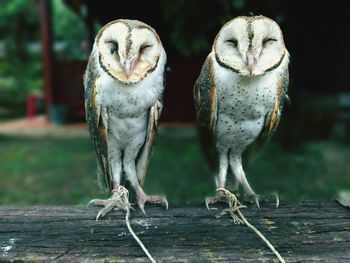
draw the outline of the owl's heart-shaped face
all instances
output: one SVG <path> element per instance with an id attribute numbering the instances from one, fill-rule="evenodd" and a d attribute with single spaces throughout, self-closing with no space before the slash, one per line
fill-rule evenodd
<path id="1" fill-rule="evenodd" d="M 279 66 L 287 52 L 285 46 L 281 29 L 275 21 L 263 16 L 256 16 L 254 17 L 239 17 L 230 21 L 224 25 L 216 37 L 213 48 L 217 62 L 222 66 L 236 72 L 240 75 L 249 77 L 262 75 L 270 71 Z"/>
<path id="2" fill-rule="evenodd" d="M 125 84 L 134 84 L 140 81 L 150 72 L 156 68 L 162 49 L 162 45 L 158 35 L 153 28 L 139 21 L 127 20 L 117 20 L 112 22 L 111 22 L 102 28 L 96 38 L 96 43 L 99 54 L 100 65 L 114 78 Z"/>

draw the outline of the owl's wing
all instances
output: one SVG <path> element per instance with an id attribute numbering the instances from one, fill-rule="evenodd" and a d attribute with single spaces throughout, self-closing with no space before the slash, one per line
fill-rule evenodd
<path id="1" fill-rule="evenodd" d="M 152 152 L 154 139 L 156 132 L 160 116 L 162 109 L 162 104 L 161 100 L 159 100 L 150 108 L 149 113 L 147 131 L 145 142 L 140 151 L 136 160 L 137 174 L 140 185 L 143 186 L 150 158 Z"/>
<path id="2" fill-rule="evenodd" d="M 97 72 L 93 68 L 92 63 L 92 59 L 90 58 L 84 77 L 85 93 L 85 102 L 86 118 L 91 138 L 97 155 L 98 165 L 98 176 L 99 184 L 102 190 L 106 191 L 112 189 L 112 174 L 109 163 L 108 158 L 108 151 L 107 128 L 108 118 L 107 114 L 107 110 L 103 108 L 97 103 L 96 98 L 96 87 L 98 82 L 99 76 Z"/>
<path id="3" fill-rule="evenodd" d="M 286 99 L 288 99 L 287 90 L 288 90 L 289 80 L 288 67 L 281 75 L 278 81 L 278 84 L 277 95 L 272 109 L 266 114 L 263 128 L 259 136 L 259 137 L 265 141 L 270 139 L 272 135 L 277 128 L 279 123 L 283 107 Z"/>
<path id="4" fill-rule="evenodd" d="M 196 113 L 198 130 L 201 143 L 204 154 L 208 161 L 211 168 L 216 168 L 218 162 L 218 158 L 216 148 L 216 133 L 217 111 L 218 107 L 217 96 L 217 92 L 214 81 L 213 63 L 212 58 L 208 56 L 203 66 L 199 77 L 196 82 L 194 86 L 194 96 Z"/>
<path id="5" fill-rule="evenodd" d="M 280 119 L 285 100 L 288 100 L 287 90 L 288 90 L 289 79 L 288 72 L 288 67 L 280 77 L 278 81 L 278 86 L 276 98 L 272 108 L 268 112 L 265 116 L 263 127 L 257 139 L 244 151 L 243 156 L 244 165 L 251 163 L 259 150 L 270 140 L 275 130 L 277 129 Z"/>

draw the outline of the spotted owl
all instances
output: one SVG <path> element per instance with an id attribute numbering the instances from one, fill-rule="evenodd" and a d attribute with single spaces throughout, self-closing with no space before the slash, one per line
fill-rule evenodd
<path id="1" fill-rule="evenodd" d="M 254 191 L 249 184 L 242 166 L 242 154 L 254 141 L 268 140 L 276 129 L 280 119 L 283 106 L 287 95 L 289 54 L 285 46 L 282 31 L 276 22 L 264 16 L 254 16 L 250 17 L 242 16 L 231 20 L 224 25 L 216 36 L 211 52 L 206 59 L 194 87 L 194 95 L 198 126 L 201 138 L 208 145 L 210 141 L 214 150 L 206 151 L 217 154 L 218 165 L 219 169 L 215 184 L 219 188 L 226 188 L 226 179 L 229 167 L 234 175 L 237 187 L 241 184 L 246 198 L 253 200 L 259 208 L 259 197 Z M 221 200 L 222 196 L 218 196 L 206 198 L 206 206 Z"/>
<path id="2" fill-rule="evenodd" d="M 144 203 L 150 202 L 168 205 L 166 198 L 162 196 L 149 196 L 144 193 L 143 186 L 158 122 L 162 108 L 162 99 L 164 88 L 164 72 L 166 61 L 166 54 L 161 41 L 155 30 L 148 25 L 140 21 L 119 19 L 106 24 L 99 32 L 96 37 L 84 77 L 86 118 L 92 141 L 96 151 L 98 166 L 99 183 L 102 188 L 112 192 L 112 197 L 106 200 L 94 199 L 89 203 L 104 206 L 96 217 L 103 216 L 112 209 L 120 205 L 120 195 L 119 190 L 123 175 L 129 181 L 136 194 L 137 203 L 144 213 Z"/>

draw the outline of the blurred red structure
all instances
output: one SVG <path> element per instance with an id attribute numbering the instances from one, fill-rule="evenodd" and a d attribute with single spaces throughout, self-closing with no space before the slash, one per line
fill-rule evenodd
<path id="1" fill-rule="evenodd" d="M 84 100 L 84 96 L 83 75 L 84 74 L 87 62 L 85 61 L 71 61 L 67 62 L 54 62 L 54 69 L 53 77 L 55 81 L 54 101 L 55 105 L 65 105 L 67 108 L 67 122 L 76 122 L 85 120 Z"/>
<path id="2" fill-rule="evenodd" d="M 27 118 L 32 119 L 37 115 L 37 106 L 39 102 L 44 100 L 44 95 L 42 94 L 30 94 L 32 95 L 28 95 L 26 99 L 26 112 Z"/>

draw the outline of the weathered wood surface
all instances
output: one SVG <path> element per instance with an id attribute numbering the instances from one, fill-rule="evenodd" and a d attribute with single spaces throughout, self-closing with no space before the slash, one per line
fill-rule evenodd
<path id="1" fill-rule="evenodd" d="M 95 219 L 97 208 L 80 206 L 32 207 L 19 208 L 1 206 L 0 211 L 0 262 L 21 261 L 30 262 L 34 261 L 79 262 L 149 262 L 141 250 L 128 232 L 121 212 L 115 212 L 96 223 Z M 274 255 L 250 229 L 243 225 L 235 225 L 229 216 L 219 219 L 214 217 L 218 210 L 209 212 L 203 207 L 170 208 L 167 212 L 157 207 L 147 207 L 147 219 L 138 211 L 132 213 L 131 225 L 154 257 L 161 262 L 273 262 L 277 261 Z M 271 206 L 263 206 L 259 214 L 253 206 L 242 211 L 252 223 L 265 235 L 288 262 L 350 262 L 350 209 L 343 207 L 335 202 L 306 202 L 295 204 L 281 204 L 277 210 Z"/>

